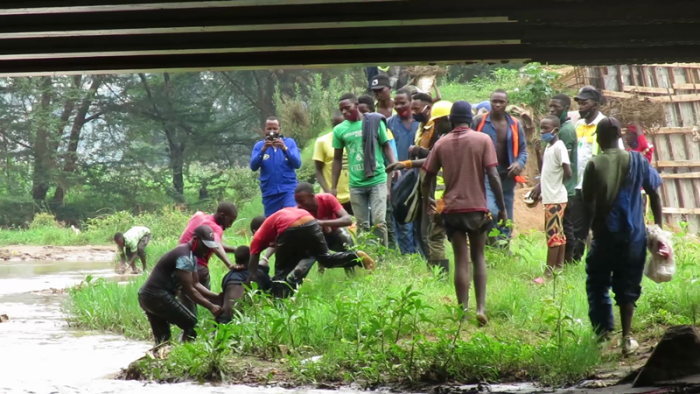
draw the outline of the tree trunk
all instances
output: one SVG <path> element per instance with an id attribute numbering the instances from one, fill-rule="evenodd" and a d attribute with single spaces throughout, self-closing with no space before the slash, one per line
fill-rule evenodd
<path id="1" fill-rule="evenodd" d="M 181 203 L 184 202 L 184 178 L 183 174 L 184 166 L 184 156 L 185 144 L 169 144 L 170 150 L 170 165 L 173 172 L 173 177 L 172 181 L 175 194 L 176 201 Z"/>
<path id="2" fill-rule="evenodd" d="M 70 132 L 67 151 L 64 157 L 63 177 L 69 177 L 75 173 L 77 169 L 77 150 L 82 130 L 84 126 L 87 122 L 86 117 L 93 99 L 103 80 L 102 76 L 97 76 L 93 78 L 91 85 L 78 109 Z M 67 183 L 65 179 L 58 184 L 53 197 L 53 203 L 63 205 L 66 192 L 68 188 Z"/>
<path id="3" fill-rule="evenodd" d="M 159 108 L 154 98 L 149 84 L 146 75 L 142 73 L 139 76 L 149 99 L 155 115 L 160 118 L 164 133 L 168 142 L 170 167 L 173 172 L 173 177 L 172 181 L 175 194 L 174 198 L 178 202 L 184 202 L 184 154 L 186 146 L 186 142 L 178 139 L 177 129 L 173 126 L 171 121 L 166 116 L 170 114 L 163 115 L 163 111 Z M 164 73 L 164 88 L 167 95 L 172 88 L 169 74 Z M 170 109 L 172 105 L 169 101 L 167 104 Z"/>
<path id="4" fill-rule="evenodd" d="M 265 127 L 265 121 L 267 117 L 276 115 L 276 110 L 274 101 L 275 81 L 273 71 L 252 71 L 256 83 L 257 91 L 257 102 L 258 106 L 261 110 L 259 114 L 260 118 L 261 126 Z"/>
<path id="5" fill-rule="evenodd" d="M 34 157 L 32 181 L 33 181 L 32 196 L 34 200 L 39 201 L 45 200 L 49 187 L 51 176 L 51 156 L 52 154 L 50 149 L 52 134 L 49 129 L 50 125 L 50 108 L 52 96 L 52 81 L 51 77 L 42 77 L 41 84 L 42 93 L 39 107 L 34 114 L 37 120 L 37 125 L 34 146 Z"/>

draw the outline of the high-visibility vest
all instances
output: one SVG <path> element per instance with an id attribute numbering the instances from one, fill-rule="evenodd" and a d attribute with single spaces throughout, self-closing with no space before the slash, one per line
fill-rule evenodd
<path id="1" fill-rule="evenodd" d="M 511 117 L 514 123 L 511 126 L 513 146 L 513 155 L 515 161 L 519 155 L 519 137 L 518 122 L 516 118 Z M 482 132 L 484 126 L 489 113 L 487 112 L 483 114 L 482 119 L 480 123 L 477 127 L 476 131 Z M 527 183 L 526 179 L 522 175 L 518 175 L 513 179 L 518 183 Z"/>

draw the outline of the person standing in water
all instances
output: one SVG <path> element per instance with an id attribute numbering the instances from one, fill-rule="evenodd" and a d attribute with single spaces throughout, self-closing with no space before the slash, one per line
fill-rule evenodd
<path id="1" fill-rule="evenodd" d="M 138 255 L 141 261 L 143 270 L 145 273 L 147 266 L 146 257 L 146 253 L 145 249 L 150 241 L 151 236 L 151 232 L 149 228 L 141 226 L 134 226 L 125 233 L 116 233 L 113 238 L 119 250 L 121 266 L 124 266 L 128 258 L 128 264 L 131 268 L 133 273 L 137 273 L 137 269 L 135 265 L 135 259 Z"/>

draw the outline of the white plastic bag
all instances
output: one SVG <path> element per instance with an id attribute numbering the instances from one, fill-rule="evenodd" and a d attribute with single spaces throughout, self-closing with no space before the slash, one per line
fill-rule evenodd
<path id="1" fill-rule="evenodd" d="M 671 233 L 663 230 L 656 225 L 652 225 L 647 228 L 647 247 L 650 253 L 650 259 L 645 268 L 644 274 L 650 279 L 657 283 L 662 283 L 671 281 L 676 269 L 673 251 L 673 245 Z"/>

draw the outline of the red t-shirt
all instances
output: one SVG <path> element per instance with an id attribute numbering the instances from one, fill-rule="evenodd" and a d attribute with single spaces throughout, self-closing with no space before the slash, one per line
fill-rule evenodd
<path id="1" fill-rule="evenodd" d="M 320 193 L 315 196 L 318 207 L 317 212 L 316 219 L 323 220 L 332 220 L 338 218 L 337 214 L 343 207 L 339 202 L 336 197 L 329 193 Z"/>
<path id="2" fill-rule="evenodd" d="M 213 230 L 216 241 L 220 243 L 224 232 L 223 228 L 217 224 L 213 215 L 208 215 L 203 212 L 199 211 L 193 215 L 181 236 L 179 243 L 181 244 L 189 242 L 193 237 L 194 230 L 201 225 L 207 225 Z M 205 257 L 197 257 L 197 264 L 207 267 L 210 257 L 214 253 L 210 250 Z"/>
<path id="3" fill-rule="evenodd" d="M 267 248 L 271 243 L 275 242 L 276 238 L 292 224 L 303 217 L 312 216 L 307 210 L 294 207 L 285 208 L 277 212 L 266 218 L 262 225 L 254 235 L 250 248 L 251 255 L 260 253 Z"/>
<path id="4" fill-rule="evenodd" d="M 467 212 L 488 212 L 485 187 L 485 170 L 497 165 L 497 158 L 494 146 L 490 137 L 486 133 L 477 132 L 467 128 L 457 128 L 437 141 L 423 167 L 426 172 L 436 174 L 442 169 L 445 186 L 444 201 L 444 213 Z"/>

